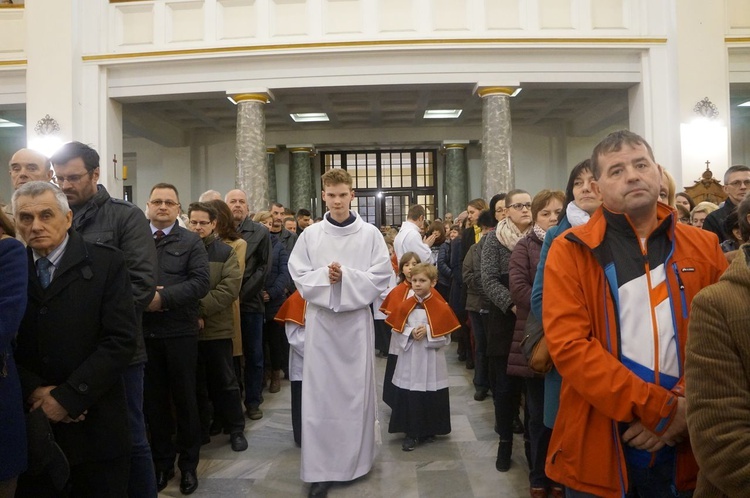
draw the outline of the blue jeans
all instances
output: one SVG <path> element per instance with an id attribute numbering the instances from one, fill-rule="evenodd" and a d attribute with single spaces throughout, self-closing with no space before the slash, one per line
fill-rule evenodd
<path id="1" fill-rule="evenodd" d="M 674 460 L 671 460 L 666 463 L 645 469 L 628 466 L 628 477 L 630 488 L 624 497 L 628 498 L 689 498 L 693 496 L 693 491 L 678 492 L 674 487 Z M 589 498 L 597 496 L 591 494 L 578 491 L 566 487 L 566 498 Z"/>
<path id="2" fill-rule="evenodd" d="M 123 375 L 126 397 L 132 445 L 130 459 L 130 470 L 128 488 L 128 496 L 133 498 L 140 497 L 152 498 L 157 496 L 156 482 L 151 449 L 147 438 L 143 408 L 144 369 L 145 363 L 139 363 L 128 367 Z"/>
<path id="3" fill-rule="evenodd" d="M 245 357 L 245 370 L 244 374 L 245 388 L 245 399 L 244 403 L 247 408 L 253 406 L 258 407 L 261 403 L 262 384 L 264 364 L 263 341 L 263 329 L 264 313 L 260 312 L 241 312 L 241 328 L 243 349 L 243 353 Z"/>
<path id="4" fill-rule="evenodd" d="M 476 389 L 487 391 L 489 387 L 488 370 L 486 353 L 487 345 L 487 336 L 484 326 L 483 315 L 478 312 L 470 311 L 469 314 L 474 335 L 475 343 L 474 361 L 475 366 L 473 382 Z"/>

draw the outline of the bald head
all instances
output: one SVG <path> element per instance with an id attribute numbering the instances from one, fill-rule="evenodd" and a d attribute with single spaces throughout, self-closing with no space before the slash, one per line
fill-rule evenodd
<path id="1" fill-rule="evenodd" d="M 240 223 L 249 215 L 249 209 L 247 203 L 247 197 L 244 191 L 239 189 L 235 189 L 228 192 L 225 197 L 225 201 L 230 208 L 231 209 L 233 218 L 236 223 Z"/>
<path id="2" fill-rule="evenodd" d="M 13 186 L 16 190 L 26 183 L 33 181 L 44 181 L 49 182 L 53 175 L 50 162 L 48 158 L 42 154 L 31 149 L 24 148 L 17 151 L 12 157 L 9 164 L 9 170 Z"/>

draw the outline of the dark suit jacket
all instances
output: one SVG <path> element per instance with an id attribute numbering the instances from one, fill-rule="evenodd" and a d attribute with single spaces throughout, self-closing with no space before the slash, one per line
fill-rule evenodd
<path id="1" fill-rule="evenodd" d="M 56 439 L 72 465 L 90 461 L 108 460 L 126 454 L 130 446 L 125 393 L 121 377 L 134 354 L 136 326 L 132 289 L 122 252 L 112 247 L 85 242 L 79 234 L 70 229 L 68 244 L 48 288 L 44 290 L 39 283 L 31 249 L 27 249 L 29 271 L 28 304 L 18 334 L 16 356 L 24 400 L 38 387 L 54 385 L 52 395 L 74 418 L 88 410 L 83 422 L 52 424 Z"/>
<path id="2" fill-rule="evenodd" d="M 272 254 L 272 248 L 270 236 L 268 229 L 260 223 L 253 222 L 248 216 L 238 227 L 238 231 L 247 244 L 245 260 L 245 269 L 240 294 L 240 312 L 264 312 L 264 302 L 260 293 L 263 288 L 265 281 L 270 269 Z"/>

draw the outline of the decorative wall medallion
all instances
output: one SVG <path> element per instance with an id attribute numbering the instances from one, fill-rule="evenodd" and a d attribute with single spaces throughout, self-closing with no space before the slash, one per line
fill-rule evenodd
<path id="1" fill-rule="evenodd" d="M 719 114 L 717 107 L 707 97 L 695 104 L 693 109 L 697 114 L 701 116 L 706 118 L 713 119 L 717 118 Z"/>
<path id="2" fill-rule="evenodd" d="M 53 134 L 60 131 L 60 128 L 58 122 L 48 114 L 36 123 L 34 130 L 38 135 L 45 136 Z"/>

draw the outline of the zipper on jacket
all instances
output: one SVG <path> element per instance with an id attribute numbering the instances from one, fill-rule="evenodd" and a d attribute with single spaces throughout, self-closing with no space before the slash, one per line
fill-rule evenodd
<path id="1" fill-rule="evenodd" d="M 677 280 L 680 291 L 682 310 L 682 316 L 684 320 L 688 318 L 686 297 L 685 294 L 685 287 L 680 276 L 677 265 L 674 261 L 672 264 L 673 270 Z"/>

